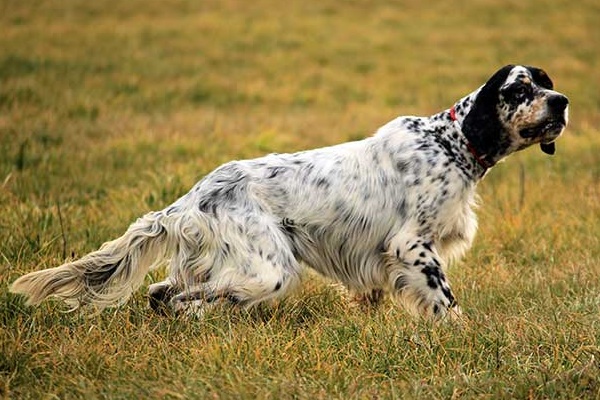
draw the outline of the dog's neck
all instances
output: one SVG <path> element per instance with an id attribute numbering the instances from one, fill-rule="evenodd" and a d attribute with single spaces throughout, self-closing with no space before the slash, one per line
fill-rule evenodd
<path id="1" fill-rule="evenodd" d="M 491 167 L 495 164 L 487 159 L 487 155 L 477 148 L 465 134 L 462 128 L 462 123 L 465 117 L 470 111 L 480 89 L 459 100 L 453 107 L 431 117 L 431 122 L 443 129 L 437 129 L 438 135 L 438 141 L 448 149 L 452 149 L 451 153 L 455 156 L 463 159 L 461 164 L 468 167 L 462 171 L 471 179 L 477 181 L 482 178 Z"/>
<path id="2" fill-rule="evenodd" d="M 485 172 L 502 160 L 515 150 L 510 147 L 508 135 L 500 124 L 494 104 L 486 104 L 480 97 L 483 86 L 459 100 L 449 109 L 443 112 L 451 122 L 460 135 L 465 138 L 469 152 L 483 171 L 481 176 L 485 175 Z"/>
<path id="3" fill-rule="evenodd" d="M 479 154 L 477 150 L 474 146 L 463 133 L 461 123 L 460 123 L 456 114 L 456 107 L 454 106 L 450 108 L 449 113 L 450 118 L 452 121 L 457 132 L 458 133 L 465 138 L 467 148 L 476 161 L 484 170 L 484 172 L 491 168 L 495 165 L 486 160 L 485 155 Z"/>
<path id="4" fill-rule="evenodd" d="M 493 166 L 503 160 L 511 154 L 524 148 L 517 145 L 501 121 L 498 110 L 498 88 L 486 84 L 457 102 L 454 106 L 457 118 L 461 128 L 463 136 L 467 139 L 479 156 L 488 164 Z"/>

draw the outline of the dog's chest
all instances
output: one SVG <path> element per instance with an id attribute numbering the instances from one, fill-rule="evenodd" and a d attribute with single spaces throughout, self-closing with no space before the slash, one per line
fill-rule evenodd
<path id="1" fill-rule="evenodd" d="M 455 199 L 449 201 L 438 209 L 438 213 L 433 230 L 433 237 L 440 256 L 447 262 L 460 258 L 472 244 L 477 228 L 477 221 L 475 212 L 473 210 L 475 203 L 475 196 L 473 192 L 463 193 Z"/>

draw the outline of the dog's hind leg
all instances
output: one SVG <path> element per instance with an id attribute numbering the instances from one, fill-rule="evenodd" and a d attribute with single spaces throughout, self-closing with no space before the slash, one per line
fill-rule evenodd
<path id="1" fill-rule="evenodd" d="M 224 268 L 208 282 L 194 287 L 187 288 L 173 297 L 169 301 L 170 309 L 175 313 L 202 316 L 205 311 L 215 305 L 225 302 L 236 306 L 251 307 L 259 303 L 283 297 L 298 281 L 298 275 L 296 271 L 291 272 L 281 265 L 267 263 L 266 265 L 258 261 L 240 271 L 235 268 Z M 272 270 L 267 272 L 266 268 Z"/>
<path id="2" fill-rule="evenodd" d="M 163 281 L 149 285 L 148 291 L 149 305 L 156 312 L 160 314 L 169 314 L 170 310 L 171 299 L 176 295 L 181 292 L 184 287 L 203 282 L 202 273 L 211 265 L 210 248 L 204 244 L 210 240 L 213 227 L 209 216 L 197 210 L 190 209 L 173 223 L 172 230 L 172 242 L 175 250 L 170 260 L 169 277 Z"/>
<path id="3" fill-rule="evenodd" d="M 185 260 L 174 261 L 179 265 L 172 266 L 171 281 L 156 287 L 155 293 L 159 294 L 164 292 L 171 295 L 173 287 L 181 287 L 180 292 L 167 300 L 172 311 L 179 313 L 202 315 L 206 309 L 223 301 L 245 307 L 250 307 L 259 303 L 284 296 L 298 282 L 301 268 L 294 256 L 289 242 L 281 227 L 271 216 L 254 213 L 246 213 L 242 216 L 234 215 L 221 215 L 210 244 L 206 239 L 203 244 L 203 256 L 193 258 L 195 265 L 188 262 L 182 267 Z"/>

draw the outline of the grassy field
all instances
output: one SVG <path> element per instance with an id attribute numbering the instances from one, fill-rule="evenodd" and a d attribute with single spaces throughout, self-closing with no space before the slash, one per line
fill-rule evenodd
<path id="1" fill-rule="evenodd" d="M 208 0 L 48 1 L 0 0 L 0 398 L 287 398 L 310 399 L 347 398 L 600 398 L 600 3 L 596 0 L 558 1 L 340 1 Z M 37 308 L 25 307 L 22 299 L 8 293 L 8 286 L 19 274 L 60 264 L 67 258 L 80 256 L 117 236 L 138 216 L 171 203 L 205 174 L 227 160 L 316 147 L 365 137 L 399 114 L 427 115 L 445 108 L 483 83 L 496 69 L 509 62 L 542 66 L 571 101 L 571 124 L 552 158 L 532 148 L 496 167 L 481 184 L 480 229 L 472 251 L 448 273 L 467 317 L 463 326 L 433 325 L 414 319 L 390 301 L 377 310 L 365 310 L 348 303 L 343 294 L 320 277 L 308 276 L 300 291 L 277 304 L 246 311 L 220 308 L 202 320 L 166 319 L 147 311 L 144 288 L 126 306 L 94 316 L 78 313 L 65 314 L 59 303 L 48 302 Z M 148 282 L 163 277 L 159 271 Z"/>

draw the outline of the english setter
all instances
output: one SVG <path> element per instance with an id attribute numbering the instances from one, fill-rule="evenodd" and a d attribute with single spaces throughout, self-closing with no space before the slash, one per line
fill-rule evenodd
<path id="1" fill-rule="evenodd" d="M 199 181 L 191 191 L 163 210 L 148 213 L 132 224 L 124 235 L 80 259 L 55 268 L 30 273 L 14 281 L 10 291 L 28 296 L 28 304 L 37 304 L 51 295 L 65 301 L 69 306 L 94 305 L 100 308 L 124 303 L 143 282 L 147 273 L 169 258 L 169 276 L 165 281 L 149 286 L 150 305 L 157 311 L 201 313 L 208 307 L 222 301 L 247 306 L 282 296 L 299 281 L 304 264 L 345 286 L 358 297 L 375 302 L 388 292 L 412 303 L 422 316 L 437 319 L 459 311 L 444 270 L 447 263 L 463 255 L 472 243 L 477 227 L 474 207 L 476 186 L 490 168 L 512 153 L 538 143 L 547 154 L 554 154 L 556 141 L 568 122 L 568 98 L 553 90 L 553 83 L 544 71 L 533 67 L 508 65 L 497 71 L 485 84 L 444 111 L 430 117 L 399 117 L 388 123 L 367 139 L 291 154 L 271 154 L 258 159 L 227 162 Z"/>

